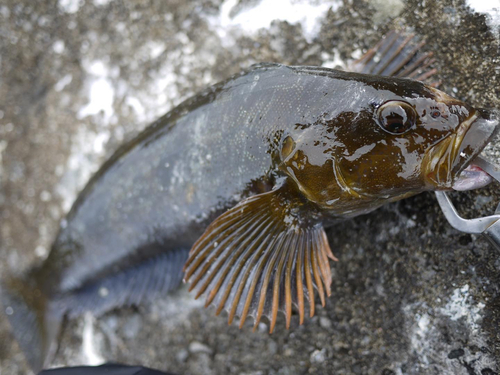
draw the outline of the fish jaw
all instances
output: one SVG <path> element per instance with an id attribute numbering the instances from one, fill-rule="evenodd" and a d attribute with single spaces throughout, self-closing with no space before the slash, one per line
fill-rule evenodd
<path id="1" fill-rule="evenodd" d="M 472 162 L 490 141 L 499 129 L 500 112 L 489 112 L 482 110 L 478 110 L 471 117 L 459 125 L 454 133 L 428 151 L 424 160 L 425 165 L 424 172 L 424 177 L 431 190 L 456 190 L 460 191 L 476 189 L 483 187 L 490 183 L 493 179 L 484 171 Z"/>
<path id="2" fill-rule="evenodd" d="M 486 172 L 476 165 L 471 164 L 462 171 L 456 181 L 452 184 L 452 189 L 458 191 L 464 191 L 476 189 L 481 188 L 486 186 L 493 181 L 493 178 Z"/>

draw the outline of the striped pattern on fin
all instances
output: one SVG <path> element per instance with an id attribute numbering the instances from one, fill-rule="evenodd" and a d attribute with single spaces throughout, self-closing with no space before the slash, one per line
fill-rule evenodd
<path id="1" fill-rule="evenodd" d="M 315 308 L 315 288 L 322 304 L 325 305 L 325 295 L 330 296 L 331 274 L 328 258 L 337 260 L 332 253 L 324 230 L 321 226 L 304 223 L 296 212 L 291 213 L 292 204 L 281 194 L 280 189 L 250 197 L 217 218 L 193 246 L 186 264 L 184 281 L 191 283 L 190 290 L 196 289 L 196 298 L 206 294 L 206 306 L 215 305 L 217 316 L 223 309 L 228 312 L 230 325 L 236 316 L 241 317 L 240 324 L 241 329 L 248 315 L 254 317 L 254 330 L 264 315 L 270 319 L 270 332 L 274 332 L 278 311 L 282 311 L 286 318 L 286 327 L 289 329 L 293 305 L 298 309 L 300 324 L 303 323 L 306 308 L 312 318 Z"/>
<path id="2" fill-rule="evenodd" d="M 413 35 L 405 35 L 393 30 L 388 34 L 378 43 L 361 57 L 350 65 L 349 70 L 360 73 L 409 78 L 422 81 L 431 86 L 435 87 L 439 86 L 440 82 L 431 79 L 437 72 L 436 68 L 430 68 L 434 61 L 432 52 L 421 52 L 426 41 L 420 41 Z"/>

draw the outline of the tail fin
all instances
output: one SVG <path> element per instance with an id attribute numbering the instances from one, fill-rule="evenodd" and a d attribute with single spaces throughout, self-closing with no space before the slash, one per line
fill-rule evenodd
<path id="1" fill-rule="evenodd" d="M 54 355 L 57 348 L 56 339 L 59 333 L 62 319 L 62 315 L 55 315 L 48 312 L 48 300 L 44 294 L 29 279 L 13 278 L 7 278 L 1 282 L 0 301 L 13 329 L 13 333 L 19 344 L 28 362 L 34 371 L 38 373 L 43 367 Z"/>

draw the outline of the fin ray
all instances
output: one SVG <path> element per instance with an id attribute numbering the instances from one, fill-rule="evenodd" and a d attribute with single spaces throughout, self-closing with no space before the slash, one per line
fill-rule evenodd
<path id="1" fill-rule="evenodd" d="M 190 283 L 190 289 L 196 289 L 197 296 L 206 295 L 206 305 L 215 305 L 217 315 L 225 309 L 228 313 L 228 321 L 230 325 L 237 316 L 241 317 L 239 325 L 242 327 L 248 315 L 254 317 L 254 330 L 264 315 L 270 322 L 269 331 L 273 331 L 277 322 L 278 311 L 284 313 L 286 327 L 290 328 L 293 306 L 299 309 L 299 324 L 303 323 L 305 312 L 305 301 L 309 301 L 309 315 L 314 316 L 316 291 L 323 306 L 325 302 L 325 295 L 331 295 L 331 271 L 329 265 L 329 259 L 336 260 L 330 249 L 325 232 L 319 223 L 309 221 L 299 215 L 305 214 L 296 209 L 292 212 L 291 207 L 303 207 L 306 203 L 289 200 L 302 198 L 290 195 L 286 184 L 277 189 L 253 196 L 243 201 L 214 220 L 193 247 L 186 264 L 184 281 Z M 223 239 L 215 248 L 214 242 Z"/>
<path id="2" fill-rule="evenodd" d="M 429 78 L 437 73 L 437 69 L 430 69 L 429 67 L 435 61 L 431 59 L 433 52 L 421 52 L 425 45 L 425 41 L 420 41 L 413 34 L 407 35 L 393 30 L 377 43 L 377 45 L 369 50 L 360 58 L 351 64 L 348 70 L 361 73 L 417 79 L 431 85 Z"/>
<path id="3" fill-rule="evenodd" d="M 203 267 L 199 271 L 195 280 L 194 280 L 190 289 L 191 290 L 202 280 L 203 284 L 197 294 L 196 298 L 198 298 L 211 283 L 215 274 L 214 272 L 207 276 L 207 272 L 212 263 L 216 262 L 213 271 L 220 269 L 227 261 L 231 254 L 231 249 L 235 244 L 235 242 L 240 235 L 242 231 L 247 230 L 248 226 L 252 227 L 255 224 L 250 221 L 246 221 L 241 227 L 236 227 L 236 231 L 231 231 L 224 240 L 219 244 L 217 244 L 218 249 L 215 253 L 211 255 L 209 250 L 213 243 L 211 241 L 202 254 L 206 255 L 208 259 Z M 188 277 L 196 271 L 195 267 L 203 261 L 203 258 L 192 265 L 191 272 L 187 271 L 186 277 Z M 226 229 L 229 231 L 230 228 Z"/>
<path id="4" fill-rule="evenodd" d="M 238 286 L 235 297 L 233 301 L 229 315 L 229 324 L 231 324 L 234 317 L 240 305 L 240 299 L 243 292 L 247 283 L 248 278 L 252 272 L 254 261 L 253 263 L 254 258 L 260 254 L 263 247 L 262 245 L 265 243 L 265 239 L 261 239 L 265 235 L 266 239 L 270 235 L 264 232 L 259 237 L 259 242 L 255 244 L 257 248 L 252 257 L 250 265 L 245 264 L 246 268 L 244 273 L 238 283 Z M 245 265 L 240 264 L 240 269 Z M 272 223 L 267 226 L 268 228 Z"/>
<path id="5" fill-rule="evenodd" d="M 245 239 L 241 245 L 239 250 L 232 256 L 231 261 L 227 265 L 225 269 L 231 273 L 227 276 L 228 282 L 225 286 L 225 291 L 217 309 L 218 313 L 220 313 L 224 307 L 227 300 L 235 282 L 239 275 L 240 270 L 244 267 L 247 260 L 249 251 L 253 248 L 254 241 L 254 237 L 245 238 Z M 261 238 L 262 233 L 257 233 L 255 232 L 267 223 L 260 223 L 260 221 L 256 221 L 257 227 L 252 231 L 252 235 L 256 235 L 257 239 Z M 252 242 L 251 246 L 244 246 L 250 242 Z M 236 261 L 239 264 L 235 265 Z"/>

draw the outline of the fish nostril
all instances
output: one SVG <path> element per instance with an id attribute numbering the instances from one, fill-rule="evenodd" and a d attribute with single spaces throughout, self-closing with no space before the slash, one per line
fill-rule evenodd
<path id="1" fill-rule="evenodd" d="M 482 109 L 477 109 L 478 114 L 479 113 L 482 118 L 489 120 L 498 120 L 500 117 L 498 111 L 494 110 L 490 110 L 481 108 Z"/>
<path id="2" fill-rule="evenodd" d="M 441 116 L 441 112 L 440 111 L 436 109 L 437 110 L 432 110 L 430 114 L 432 118 L 436 119 L 437 118 Z"/>
<path id="3" fill-rule="evenodd" d="M 489 119 L 491 114 L 488 110 L 484 109 L 477 109 L 477 110 L 481 116 L 482 117 L 486 119 Z"/>

